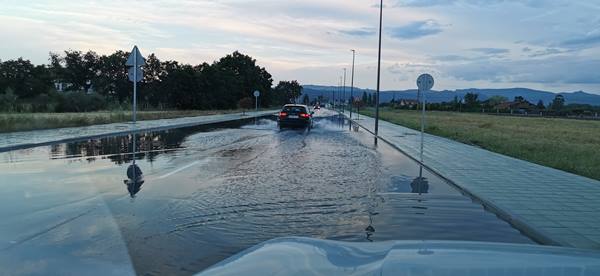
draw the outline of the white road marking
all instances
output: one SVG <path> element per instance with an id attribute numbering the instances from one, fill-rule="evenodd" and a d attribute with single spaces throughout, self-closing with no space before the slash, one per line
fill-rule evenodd
<path id="1" fill-rule="evenodd" d="M 196 161 L 173 171 L 164 175 L 161 176 L 157 179 L 163 179 L 173 175 L 186 169 L 196 165 L 196 164 L 200 163 L 200 161 Z"/>

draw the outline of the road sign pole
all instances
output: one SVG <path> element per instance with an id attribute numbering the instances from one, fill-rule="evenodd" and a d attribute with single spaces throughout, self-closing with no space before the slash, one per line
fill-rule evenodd
<path id="1" fill-rule="evenodd" d="M 260 91 L 256 90 L 255 90 L 253 94 L 253 95 L 255 98 L 255 108 L 257 112 L 258 110 L 258 99 L 260 96 Z"/>
<path id="2" fill-rule="evenodd" d="M 425 91 L 422 91 L 419 89 L 422 99 L 422 105 L 421 124 L 421 134 L 420 153 L 420 160 L 422 164 L 423 162 L 424 140 L 425 120 L 425 109 L 426 111 L 425 104 Z"/>
<path id="3" fill-rule="evenodd" d="M 145 61 L 136 45 L 129 56 L 125 65 L 129 67 L 128 72 L 128 76 L 129 80 L 133 82 L 133 105 L 132 110 L 133 116 L 132 114 L 133 124 L 137 123 L 137 84 L 143 77 L 143 72 L 141 67 L 145 65 Z"/>
<path id="4" fill-rule="evenodd" d="M 134 59 L 134 70 L 133 68 L 134 79 L 133 84 L 134 82 L 133 104 L 133 120 L 134 124 L 136 124 L 136 120 L 137 102 L 137 65 L 137 54 L 134 54 L 133 61 Z"/>
<path id="5" fill-rule="evenodd" d="M 137 167 L 135 159 L 136 155 L 136 140 L 137 108 L 137 83 L 143 76 L 143 72 L 141 66 L 145 65 L 145 59 L 141 55 L 136 45 L 134 47 L 125 64 L 129 68 L 128 72 L 128 76 L 129 80 L 133 82 L 133 97 L 132 116 L 134 128 L 132 132 L 132 153 L 133 151 L 132 160 L 132 165 L 128 169 L 128 177 L 130 168 L 132 172 L 130 179 L 134 182 L 130 184 L 136 186 L 139 180 L 138 179 L 141 175 L 141 170 Z"/>
<path id="6" fill-rule="evenodd" d="M 434 80 L 432 76 L 428 74 L 423 74 L 417 79 L 418 95 L 421 97 L 422 101 L 421 127 L 420 155 L 420 161 L 422 165 L 424 161 L 424 149 L 425 123 L 426 101 L 426 92 L 431 90 L 434 84 Z"/>

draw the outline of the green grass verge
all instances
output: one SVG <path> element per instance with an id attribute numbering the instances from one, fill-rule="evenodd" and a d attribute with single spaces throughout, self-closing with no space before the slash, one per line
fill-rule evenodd
<path id="1" fill-rule="evenodd" d="M 533 118 L 498 116 L 469 113 L 427 111 L 426 132 L 432 134 L 452 139 L 466 144 L 478 146 L 482 148 L 509 156 L 600 180 L 600 121 L 593 121 L 547 118 Z M 420 113 L 415 111 L 389 109 L 384 108 L 379 110 L 381 119 L 414 129 L 420 129 Z M 366 109 L 360 113 L 370 116 L 374 116 L 374 109 Z"/>
<path id="2" fill-rule="evenodd" d="M 85 126 L 103 124 L 131 121 L 132 113 L 125 111 L 108 111 L 104 112 L 70 113 L 0 113 L 0 133 L 45 129 Z M 209 115 L 241 112 L 241 110 L 218 110 L 206 111 L 193 110 L 189 111 L 142 111 L 137 113 L 138 120 L 150 120 Z"/>

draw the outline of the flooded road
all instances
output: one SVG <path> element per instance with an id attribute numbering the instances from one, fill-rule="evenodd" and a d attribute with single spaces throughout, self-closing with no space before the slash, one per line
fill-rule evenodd
<path id="1" fill-rule="evenodd" d="M 133 154 L 133 136 L 117 137 L 15 151 L 0 154 L 0 205 L 0 273 L 23 274 L 58 274 L 62 272 L 92 274 L 113 274 L 136 273 L 141 275 L 192 274 L 255 244 L 277 237 L 300 236 L 359 242 L 412 239 L 421 240 L 456 240 L 528 243 L 532 241 L 436 176 L 424 170 L 421 179 L 419 165 L 382 142 L 375 146 L 371 135 L 362 130 L 350 131 L 346 121 L 325 110 L 318 113 L 313 130 L 279 130 L 273 118 L 142 134 L 135 137 L 137 152 Z M 133 159 L 143 174 L 134 180 L 126 173 Z"/>

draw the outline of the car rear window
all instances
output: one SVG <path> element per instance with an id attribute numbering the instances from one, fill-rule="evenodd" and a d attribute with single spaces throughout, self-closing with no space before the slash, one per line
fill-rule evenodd
<path id="1" fill-rule="evenodd" d="M 283 111 L 290 113 L 307 113 L 307 111 L 305 107 L 299 106 L 287 106 L 283 108 Z"/>

